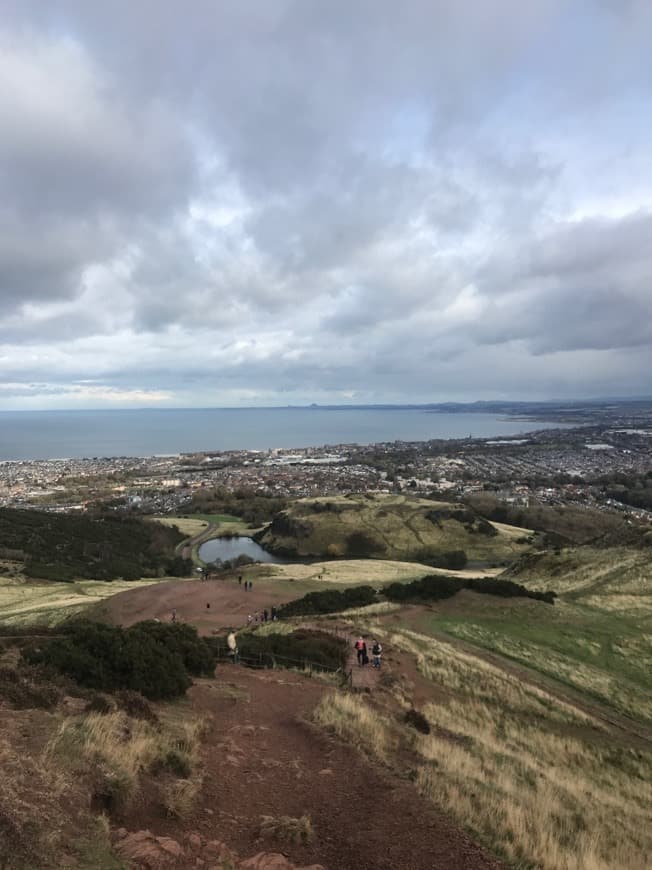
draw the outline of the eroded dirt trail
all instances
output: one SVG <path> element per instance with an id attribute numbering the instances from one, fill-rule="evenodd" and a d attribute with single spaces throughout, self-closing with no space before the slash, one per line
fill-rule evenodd
<path id="1" fill-rule="evenodd" d="M 310 725 L 309 715 L 325 692 L 333 691 L 316 680 L 285 672 L 255 672 L 232 666 L 219 668 L 217 680 L 203 681 L 191 689 L 190 701 L 197 714 L 212 717 L 212 727 L 204 742 L 205 781 L 195 815 L 174 831 L 175 823 L 144 814 L 137 824 L 168 835 L 195 830 L 205 837 L 223 840 L 242 854 L 250 852 L 258 839 L 262 815 L 310 816 L 316 834 L 311 845 L 285 845 L 280 848 L 297 864 L 321 863 L 330 870 L 479 870 L 503 866 L 418 794 L 413 786 L 368 761 L 355 750 Z M 260 841 L 260 849 L 272 845 Z"/>

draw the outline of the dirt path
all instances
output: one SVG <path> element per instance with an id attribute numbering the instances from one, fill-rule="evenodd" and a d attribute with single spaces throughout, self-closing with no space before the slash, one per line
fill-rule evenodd
<path id="1" fill-rule="evenodd" d="M 553 678 L 514 662 L 494 652 L 442 632 L 429 629 L 428 635 L 438 640 L 499 668 L 533 687 L 543 689 L 561 701 L 602 722 L 626 736 L 629 744 L 649 748 L 652 743 L 652 729 L 621 714 L 596 700 L 587 697 L 580 692 L 558 682 Z M 401 621 L 410 626 L 418 632 L 421 612 L 414 612 L 411 616 L 405 616 Z"/>
<path id="2" fill-rule="evenodd" d="M 205 581 L 198 580 L 172 581 L 122 592 L 104 601 L 101 606 L 101 614 L 115 624 L 126 626 L 142 620 L 155 619 L 165 622 L 170 621 L 172 610 L 176 611 L 177 620 L 194 625 L 202 635 L 232 627 L 237 628 L 247 625 L 248 616 L 296 598 L 297 594 L 292 590 L 284 590 L 272 580 L 255 577 L 251 591 L 245 591 L 244 586 L 238 584 L 237 578 L 231 578 Z"/>
<path id="3" fill-rule="evenodd" d="M 502 865 L 469 838 L 451 820 L 418 794 L 412 785 L 367 760 L 353 748 L 309 724 L 311 712 L 329 687 L 295 673 L 259 672 L 231 666 L 219 667 L 217 680 L 199 682 L 188 694 L 194 714 L 212 718 L 212 726 L 204 745 L 204 785 L 194 816 L 182 824 L 160 817 L 160 811 L 142 809 L 130 823 L 131 828 L 148 828 L 158 834 L 177 837 L 194 830 L 207 839 L 221 839 L 243 855 L 262 849 L 279 849 L 297 864 L 321 863 L 329 870 L 498 870 Z M 309 845 L 282 845 L 258 840 L 262 815 L 299 817 L 308 814 L 316 834 Z"/>

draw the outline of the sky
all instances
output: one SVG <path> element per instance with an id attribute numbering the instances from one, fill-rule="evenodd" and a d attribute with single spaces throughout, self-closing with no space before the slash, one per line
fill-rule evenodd
<path id="1" fill-rule="evenodd" d="M 0 409 L 221 406 L 585 398 L 651 395 L 652 335 L 652 4 L 647 0 L 296 0 L 111 0 L 0 0 Z"/>

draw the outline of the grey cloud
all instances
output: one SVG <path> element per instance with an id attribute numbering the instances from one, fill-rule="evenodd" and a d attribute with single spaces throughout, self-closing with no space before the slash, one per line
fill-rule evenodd
<path id="1" fill-rule="evenodd" d="M 572 10 L 561 0 L 500 0 L 494 4 L 443 0 L 302 2 L 298 0 L 159 3 L 5 0 L 0 53 L 0 293 L 4 316 L 0 338 L 0 377 L 64 383 L 89 376 L 130 389 L 173 389 L 196 404 L 223 388 L 230 395 L 258 389 L 282 395 L 347 391 L 370 395 L 435 397 L 430 391 L 488 389 L 491 379 L 482 362 L 485 356 L 508 392 L 526 382 L 566 391 L 563 366 L 578 353 L 577 386 L 604 385 L 639 378 L 640 352 L 649 345 L 652 217 L 646 211 L 610 218 L 616 185 L 621 214 L 652 197 L 646 142 L 645 87 L 650 84 L 649 53 L 642 43 L 650 9 L 634 0 L 617 8 L 599 0 L 582 0 Z M 636 160 L 637 178 L 621 160 L 618 179 L 591 200 L 591 171 L 630 149 Z M 595 46 L 577 42 L 587 20 L 594 26 Z M 586 138 L 596 120 L 609 135 Z"/>

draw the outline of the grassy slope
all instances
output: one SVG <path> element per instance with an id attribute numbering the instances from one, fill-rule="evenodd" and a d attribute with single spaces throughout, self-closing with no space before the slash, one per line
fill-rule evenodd
<path id="1" fill-rule="evenodd" d="M 502 525 L 496 528 L 498 535 L 491 536 L 469 531 L 463 522 L 443 516 L 439 522 L 433 522 L 425 515 L 431 512 L 460 511 L 460 506 L 404 496 L 356 496 L 298 500 L 285 513 L 291 522 L 308 529 L 308 533 L 296 535 L 274 533 L 273 529 L 266 532 L 261 542 L 272 549 L 276 547 L 294 548 L 302 556 L 347 556 L 347 538 L 354 532 L 362 532 L 372 537 L 379 544 L 378 557 L 387 559 L 414 560 L 423 549 L 442 551 L 465 550 L 469 560 L 496 564 L 512 560 L 528 550 L 530 545 L 520 541 L 530 533 L 526 530 Z M 317 511 L 315 505 L 333 504 L 336 509 Z"/>
<path id="2" fill-rule="evenodd" d="M 54 582 L 21 584 L 17 583 L 0 583 L 0 630 L 3 625 L 14 626 L 43 625 L 53 626 L 72 616 L 77 615 L 103 600 L 124 591 L 155 584 L 160 581 L 150 580 L 138 581 L 118 581 L 108 582 L 79 580 L 73 583 L 58 583 Z"/>
<path id="3" fill-rule="evenodd" d="M 412 707 L 416 695 L 431 727 L 430 735 L 420 735 L 403 725 L 386 696 L 333 696 L 318 709 L 316 719 L 348 740 L 364 744 L 365 749 L 392 765 L 406 764 L 406 753 L 400 747 L 409 748 L 409 774 L 420 790 L 516 867 L 546 870 L 636 870 L 649 865 L 652 837 L 647 821 L 652 805 L 652 752 L 648 749 L 631 749 L 625 737 L 541 689 L 524 684 L 492 664 L 437 639 L 401 627 L 358 617 L 354 624 L 383 639 L 387 661 L 381 682 L 403 711 Z M 418 676 L 405 674 L 405 659 L 394 665 L 399 650 L 412 654 L 417 663 Z"/>
<path id="4" fill-rule="evenodd" d="M 561 556 L 545 555 L 539 560 L 529 559 L 523 569 L 510 571 L 511 578 L 532 588 L 557 589 L 559 598 L 553 607 L 537 602 L 487 600 L 471 593 L 464 593 L 452 601 L 435 606 L 431 613 L 421 615 L 413 626 L 426 634 L 446 633 L 503 655 L 599 699 L 625 714 L 648 723 L 652 722 L 652 578 L 645 550 L 596 550 L 579 548 L 562 552 Z"/>

